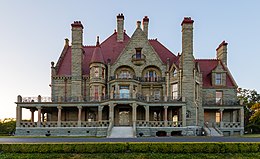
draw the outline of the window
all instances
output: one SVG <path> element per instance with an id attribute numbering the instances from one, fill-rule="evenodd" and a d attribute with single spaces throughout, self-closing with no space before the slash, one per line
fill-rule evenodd
<path id="1" fill-rule="evenodd" d="M 98 86 L 94 86 L 94 99 L 97 100 L 98 100 Z"/>
<path id="2" fill-rule="evenodd" d="M 177 77 L 177 70 L 175 68 L 174 71 L 172 73 L 172 77 Z"/>
<path id="3" fill-rule="evenodd" d="M 186 112 L 186 118 L 191 118 L 191 113 L 188 109 Z"/>
<path id="4" fill-rule="evenodd" d="M 119 94 L 121 99 L 125 99 L 129 98 L 129 86 L 120 86 L 119 89 L 120 87 L 119 93 L 121 94 Z"/>
<path id="5" fill-rule="evenodd" d="M 216 91 L 216 104 L 218 105 L 222 105 L 223 103 L 223 92 L 221 91 Z"/>
<path id="6" fill-rule="evenodd" d="M 105 77 L 105 70 L 106 69 L 102 68 L 102 76 L 103 80 Z"/>
<path id="7" fill-rule="evenodd" d="M 99 77 L 99 68 L 98 67 L 94 67 L 94 77 L 97 77 L 95 78 Z"/>
<path id="8" fill-rule="evenodd" d="M 215 76 L 215 85 L 221 85 L 222 83 L 222 77 L 221 73 L 216 73 Z"/>
<path id="9" fill-rule="evenodd" d="M 131 76 L 129 72 L 130 71 L 124 70 L 122 70 L 119 75 L 119 78 L 123 79 L 127 79 L 131 78 Z"/>
<path id="10" fill-rule="evenodd" d="M 136 59 L 141 59 L 141 52 L 142 48 L 136 48 Z"/>
<path id="11" fill-rule="evenodd" d="M 145 76 L 146 76 L 146 81 L 152 82 L 157 81 L 157 77 L 156 79 L 157 75 L 156 72 L 152 70 L 151 70 L 147 72 Z"/>
<path id="12" fill-rule="evenodd" d="M 176 83 L 175 82 L 172 86 L 172 99 L 177 99 L 178 97 L 178 84 Z"/>
<path id="13" fill-rule="evenodd" d="M 199 83 L 196 82 L 195 89 L 195 99 L 199 99 Z"/>
<path id="14" fill-rule="evenodd" d="M 154 91 L 154 98 L 156 101 L 160 100 L 160 91 Z"/>
<path id="15" fill-rule="evenodd" d="M 216 122 L 219 123 L 220 121 L 220 112 L 216 112 Z"/>

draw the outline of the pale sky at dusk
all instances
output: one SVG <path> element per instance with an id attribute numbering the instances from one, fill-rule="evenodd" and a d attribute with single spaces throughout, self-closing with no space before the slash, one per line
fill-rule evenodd
<path id="1" fill-rule="evenodd" d="M 91 1 L 63 1 L 59 0 L 55 1 L 48 0 L 42 1 L 28 0 L 24 1 L 14 0 L 0 1 L 0 52 L 1 56 L 0 69 L 1 79 L 0 98 L 0 119 L 7 117 L 15 117 L 16 104 L 14 103 L 17 99 L 17 95 L 25 96 L 51 96 L 51 90 L 49 86 L 50 82 L 50 71 L 51 61 L 57 62 L 63 48 L 65 38 L 71 39 L 71 28 L 70 24 L 74 21 L 79 20 L 84 24 L 84 45 L 95 45 L 96 36 L 100 36 L 101 42 L 113 33 L 116 26 L 116 14 L 123 13 L 125 17 L 125 25 L 126 33 L 131 36 L 136 27 L 136 20 L 142 20 L 143 16 L 148 16 L 150 20 L 149 25 L 149 38 L 152 39 L 156 38 L 170 50 L 176 54 L 181 51 L 181 23 L 184 16 L 190 16 L 194 21 L 194 56 L 198 59 L 208 59 L 215 58 L 217 46 L 224 40 L 228 43 L 228 66 L 239 87 L 252 89 L 256 89 L 260 93 L 260 73 L 259 69 L 260 61 L 260 1 L 256 0 L 245 1 L 239 0 L 232 0 L 228 1 L 224 0 L 213 1 L 205 0 L 185 0 L 179 1 L 175 0 L 153 1 L 143 0 L 119 1 L 121 0 Z"/>

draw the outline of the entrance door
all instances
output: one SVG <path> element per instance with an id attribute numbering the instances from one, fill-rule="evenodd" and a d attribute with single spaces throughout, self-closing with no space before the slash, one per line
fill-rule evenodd
<path id="1" fill-rule="evenodd" d="M 129 117 L 130 115 L 129 116 L 129 111 L 120 111 L 119 114 L 119 125 L 123 126 L 127 126 L 130 125 Z"/>

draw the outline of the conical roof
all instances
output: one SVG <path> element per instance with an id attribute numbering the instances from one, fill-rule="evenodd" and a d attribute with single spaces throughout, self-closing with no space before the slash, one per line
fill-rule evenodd
<path id="1" fill-rule="evenodd" d="M 100 45 L 99 41 L 99 37 L 97 37 L 97 41 L 95 49 L 94 49 L 92 57 L 90 63 L 96 63 L 94 62 L 100 63 L 104 63 L 104 60 Z"/>

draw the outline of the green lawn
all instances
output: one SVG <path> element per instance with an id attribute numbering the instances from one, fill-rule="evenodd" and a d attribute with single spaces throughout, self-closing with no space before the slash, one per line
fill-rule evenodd
<path id="1" fill-rule="evenodd" d="M 41 159 L 45 158 L 50 159 L 60 158 L 65 159 L 71 159 L 69 158 L 76 159 L 86 158 L 97 159 L 126 159 L 130 158 L 135 159 L 166 159 L 170 158 L 189 159 L 199 159 L 203 158 L 212 159 L 219 159 L 217 158 L 226 159 L 240 159 L 244 158 L 251 159 L 260 158 L 260 153 L 237 153 L 233 154 L 231 153 L 211 154 L 196 153 L 194 154 L 174 154 L 154 153 L 105 153 L 85 154 L 69 154 L 71 153 L 65 154 L 53 153 L 49 154 L 43 153 L 44 154 L 38 153 L 2 153 L 0 156 L 1 159 L 10 159 L 8 158 L 17 159 L 33 159 L 38 158 L 36 159 Z"/>
<path id="2" fill-rule="evenodd" d="M 246 134 L 241 137 L 249 137 L 260 138 L 260 134 Z"/>

